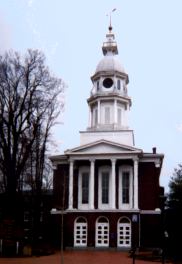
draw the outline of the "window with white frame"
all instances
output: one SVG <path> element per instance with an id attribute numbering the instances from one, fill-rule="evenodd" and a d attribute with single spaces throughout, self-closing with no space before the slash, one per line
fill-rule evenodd
<path id="1" fill-rule="evenodd" d="M 76 219 L 74 225 L 74 246 L 77 247 L 86 247 L 87 245 L 87 222 L 85 218 L 81 217 L 80 217 Z"/>
<path id="2" fill-rule="evenodd" d="M 132 167 L 130 166 L 121 166 L 119 170 L 119 208 L 122 209 L 130 209 L 132 206 L 132 197 L 133 197 L 132 193 L 133 175 Z"/>
<path id="3" fill-rule="evenodd" d="M 109 245 L 109 222 L 107 218 L 105 217 L 99 217 L 96 222 L 96 226 L 95 239 L 95 243 L 96 247 L 108 247 Z"/>
<path id="4" fill-rule="evenodd" d="M 118 247 L 122 247 L 126 248 L 131 247 L 131 224 L 130 220 L 126 217 L 123 217 L 119 219 L 117 226 L 118 231 L 117 234 L 117 245 Z"/>
<path id="5" fill-rule="evenodd" d="M 110 176 L 111 172 L 110 171 L 110 167 L 106 166 L 99 168 L 99 193 L 98 191 L 99 199 L 99 208 L 103 209 L 105 208 L 109 208 L 110 198 Z"/>
<path id="6" fill-rule="evenodd" d="M 86 209 L 88 208 L 89 200 L 89 176 L 90 172 L 89 167 L 80 167 L 79 172 L 79 179 L 78 184 L 79 182 L 78 191 L 78 207 L 81 209 Z"/>

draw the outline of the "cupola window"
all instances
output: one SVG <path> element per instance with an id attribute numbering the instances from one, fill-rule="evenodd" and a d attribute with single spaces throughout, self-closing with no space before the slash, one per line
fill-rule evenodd
<path id="1" fill-rule="evenodd" d="M 97 81 L 97 91 L 99 91 L 99 81 Z"/>
<path id="2" fill-rule="evenodd" d="M 110 78 L 105 78 L 103 82 L 103 86 L 106 88 L 111 88 L 113 84 L 113 80 Z"/>
<path id="3" fill-rule="evenodd" d="M 121 85 L 120 80 L 117 80 L 117 89 L 120 90 L 121 89 Z"/>

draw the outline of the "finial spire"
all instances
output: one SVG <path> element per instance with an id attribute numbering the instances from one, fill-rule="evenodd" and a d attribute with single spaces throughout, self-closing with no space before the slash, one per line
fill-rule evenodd
<path id="1" fill-rule="evenodd" d="M 117 43 L 116 43 L 114 34 L 112 32 L 112 22 L 111 18 L 112 18 L 111 16 L 114 11 L 116 11 L 116 8 L 113 8 L 111 12 L 106 15 L 109 16 L 109 31 L 106 35 L 106 42 L 103 43 L 102 50 L 104 55 L 110 54 L 112 53 L 114 55 L 118 54 Z"/>
<path id="2" fill-rule="evenodd" d="M 109 14 L 106 15 L 109 16 L 109 29 L 108 27 L 110 33 L 112 30 L 112 16 L 111 16 L 114 11 L 115 13 L 116 9 L 117 8 L 115 8 L 111 10 Z"/>

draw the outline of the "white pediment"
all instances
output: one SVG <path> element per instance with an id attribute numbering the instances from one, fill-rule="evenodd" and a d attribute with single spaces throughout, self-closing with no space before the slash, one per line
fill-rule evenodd
<path id="1" fill-rule="evenodd" d="M 109 141 L 104 140 L 100 140 L 93 143 L 88 144 L 84 145 L 65 151 L 65 154 L 87 154 L 109 154 L 134 153 L 141 153 L 142 151 L 143 150 L 139 149 L 129 146 L 124 145 Z"/>

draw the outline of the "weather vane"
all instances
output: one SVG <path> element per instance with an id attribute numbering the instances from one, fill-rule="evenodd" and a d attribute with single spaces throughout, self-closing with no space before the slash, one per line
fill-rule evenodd
<path id="1" fill-rule="evenodd" d="M 112 13 L 116 11 L 116 8 L 115 8 L 111 10 L 110 13 L 107 14 L 108 17 L 109 15 L 109 29 L 111 32 L 112 28 L 112 21 L 111 17 Z"/>

